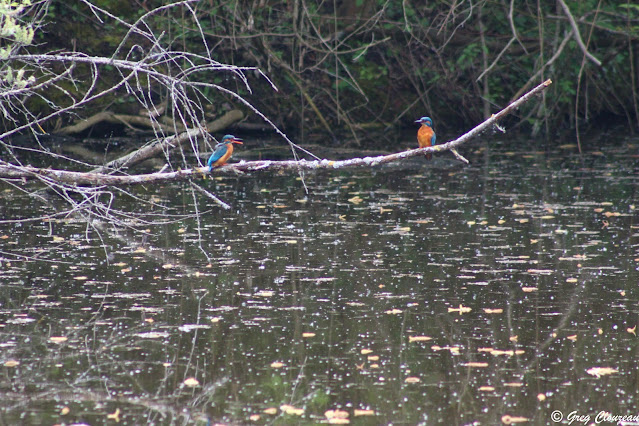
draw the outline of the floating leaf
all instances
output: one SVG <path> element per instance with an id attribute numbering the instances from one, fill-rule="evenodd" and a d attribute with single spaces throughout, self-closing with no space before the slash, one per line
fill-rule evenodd
<path id="1" fill-rule="evenodd" d="M 530 421 L 528 420 L 530 419 L 523 417 L 517 416 L 504 415 L 501 419 L 504 424 L 522 423 Z"/>
<path id="2" fill-rule="evenodd" d="M 270 366 L 271 368 L 276 369 L 282 368 L 285 364 L 281 362 L 276 362 L 278 361 L 271 363 Z"/>
<path id="3" fill-rule="evenodd" d="M 49 340 L 54 343 L 62 343 L 67 341 L 68 339 L 67 337 L 63 336 L 52 336 L 54 337 L 50 337 Z"/>
<path id="4" fill-rule="evenodd" d="M 432 340 L 432 337 L 426 336 L 408 336 L 409 342 L 420 342 Z"/>
<path id="5" fill-rule="evenodd" d="M 366 355 L 371 353 L 374 352 L 370 349 L 368 349 L 364 348 L 366 349 L 361 349 L 360 352 L 362 355 Z"/>
<path id="6" fill-rule="evenodd" d="M 146 332 L 142 333 L 138 333 L 137 336 L 143 338 L 155 339 L 160 338 L 168 337 L 169 335 L 168 333 L 164 332 Z"/>
<path id="7" fill-rule="evenodd" d="M 349 412 L 337 409 L 335 410 L 327 410 L 324 414 L 327 419 L 347 419 L 349 416 Z"/>
<path id="8" fill-rule="evenodd" d="M 448 312 L 457 312 L 461 315 L 463 313 L 467 313 L 472 311 L 472 308 L 468 307 L 464 307 L 461 303 L 458 308 L 448 308 Z"/>
<path id="9" fill-rule="evenodd" d="M 264 410 L 263 409 L 263 413 L 271 415 L 274 415 L 278 413 L 278 412 L 277 408 L 273 407 L 271 407 Z"/>
<path id="10" fill-rule="evenodd" d="M 5 361 L 4 366 L 7 367 L 11 368 L 20 365 L 20 362 L 16 360 L 12 359 Z"/>
<path id="11" fill-rule="evenodd" d="M 394 315 L 403 313 L 402 312 L 402 310 L 398 309 L 391 309 L 393 310 L 389 310 L 385 311 L 385 314 Z"/>
<path id="12" fill-rule="evenodd" d="M 60 415 L 64 416 L 66 415 L 70 412 L 70 408 L 67 406 L 65 406 L 61 409 L 60 414 Z"/>
<path id="13" fill-rule="evenodd" d="M 363 416 L 372 416 L 376 415 L 375 411 L 373 410 L 356 409 L 353 411 L 353 415 L 354 417 Z"/>
<path id="14" fill-rule="evenodd" d="M 465 363 L 462 363 L 459 365 L 468 367 L 485 368 L 489 366 L 490 365 L 486 362 L 469 362 Z"/>
<path id="15" fill-rule="evenodd" d="M 546 397 L 545 394 L 541 393 L 540 392 L 537 396 L 537 399 L 541 402 L 545 401 Z"/>
<path id="16" fill-rule="evenodd" d="M 347 200 L 351 203 L 357 205 L 363 202 L 363 200 L 362 198 L 358 196 L 355 196 Z"/>
<path id="17" fill-rule="evenodd" d="M 118 408 L 116 408 L 115 412 L 111 414 L 107 414 L 107 419 L 112 420 L 113 420 L 117 423 L 119 423 L 120 419 L 119 417 L 120 413 L 120 409 Z"/>
<path id="18" fill-rule="evenodd" d="M 503 309 L 499 308 L 492 309 L 490 308 L 483 308 L 484 312 L 488 314 L 499 314 L 503 313 Z"/>
<path id="19" fill-rule="evenodd" d="M 492 386 L 481 386 L 480 388 L 479 386 L 479 391 L 490 392 L 494 391 L 496 389 Z"/>
<path id="20" fill-rule="evenodd" d="M 608 367 L 593 367 L 585 371 L 587 372 L 587 373 L 596 377 L 599 378 L 602 376 L 613 374 L 618 372 L 618 370 Z"/>
<path id="21" fill-rule="evenodd" d="M 408 377 L 405 379 L 405 383 L 413 384 L 415 383 L 419 383 L 421 381 L 419 377 Z"/>
<path id="22" fill-rule="evenodd" d="M 635 327 L 630 328 L 629 326 L 626 331 L 629 333 L 630 333 L 636 336 L 636 331 L 637 327 L 635 324 Z"/>
<path id="23" fill-rule="evenodd" d="M 261 418 L 262 417 L 258 414 L 254 414 L 250 416 L 249 415 L 249 420 L 256 422 L 260 420 Z"/>
<path id="24" fill-rule="evenodd" d="M 316 336 L 316 333 L 310 332 L 304 332 L 303 334 L 302 332 L 302 337 L 305 338 L 311 338 Z"/>
<path id="25" fill-rule="evenodd" d="M 297 408 L 291 405 L 285 404 L 281 406 L 280 405 L 280 410 L 286 414 L 300 416 L 304 414 L 304 409 L 300 408 Z"/>
<path id="26" fill-rule="evenodd" d="M 185 379 L 183 383 L 185 386 L 190 387 L 196 387 L 200 385 L 199 381 L 195 378 L 194 377 L 190 377 L 186 379 Z"/>

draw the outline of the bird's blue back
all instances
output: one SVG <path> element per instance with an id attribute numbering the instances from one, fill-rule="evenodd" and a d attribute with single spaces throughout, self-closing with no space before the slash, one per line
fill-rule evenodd
<path id="1" fill-rule="evenodd" d="M 221 142 L 217 144 L 213 153 L 210 157 L 207 163 L 208 167 L 211 167 L 214 162 L 218 160 L 227 152 L 228 148 L 226 144 Z"/>

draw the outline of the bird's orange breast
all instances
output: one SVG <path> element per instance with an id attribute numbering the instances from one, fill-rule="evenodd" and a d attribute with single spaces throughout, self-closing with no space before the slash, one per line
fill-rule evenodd
<path id="1" fill-rule="evenodd" d="M 418 143 L 420 148 L 428 147 L 432 146 L 431 140 L 434 133 L 433 129 L 430 126 L 422 125 L 419 129 L 417 135 Z"/>
<path id="2" fill-rule="evenodd" d="M 233 152 L 233 145 L 231 144 L 227 144 L 226 149 L 227 147 L 226 152 L 223 156 L 213 163 L 213 167 L 221 166 L 222 165 L 226 164 L 226 163 L 231 156 Z"/>

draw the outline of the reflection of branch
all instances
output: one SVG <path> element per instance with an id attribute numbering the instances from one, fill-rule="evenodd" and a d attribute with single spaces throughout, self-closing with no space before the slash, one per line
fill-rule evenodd
<path id="1" fill-rule="evenodd" d="M 417 156 L 421 156 L 427 153 L 440 152 L 454 149 L 495 125 L 503 117 L 519 107 L 553 83 L 547 80 L 465 134 L 452 141 L 431 147 L 414 149 L 394 154 L 337 161 L 333 161 L 325 159 L 314 161 L 299 160 L 277 161 L 264 160 L 229 164 L 216 168 L 214 172 L 232 173 L 263 170 L 292 171 L 364 167 L 368 168 Z M 0 161 L 0 178 L 45 178 L 59 183 L 77 185 L 132 185 L 187 180 L 199 177 L 209 172 L 208 167 L 188 169 L 165 173 L 140 174 L 127 176 L 88 172 L 77 172 L 31 167 L 16 166 Z"/>

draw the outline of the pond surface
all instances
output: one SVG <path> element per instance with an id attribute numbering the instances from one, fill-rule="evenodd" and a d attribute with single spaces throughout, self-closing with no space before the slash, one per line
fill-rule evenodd
<path id="1" fill-rule="evenodd" d="M 196 199 L 201 218 L 177 219 L 196 210 L 188 185 L 133 189 L 137 196 L 154 203 L 153 211 L 136 201 L 117 200 L 119 208 L 177 217 L 160 226 L 130 221 L 134 228 L 89 225 L 77 216 L 0 224 L 0 284 L 1 424 L 315 424 L 319 423 L 384 424 L 551 424 L 562 415 L 563 423 L 585 424 L 603 410 L 615 416 L 636 415 L 639 305 L 638 139 L 608 135 L 612 147 L 576 156 L 576 146 L 555 146 L 537 153 L 531 141 L 476 143 L 464 151 L 472 166 L 460 166 L 443 153 L 430 162 L 418 161 L 371 170 L 345 170 L 304 175 L 308 195 L 299 176 L 266 173 L 217 177 L 199 182 L 233 207 L 225 212 L 203 196 Z M 0 187 L 2 218 L 28 218 L 55 212 L 10 186 Z"/>

